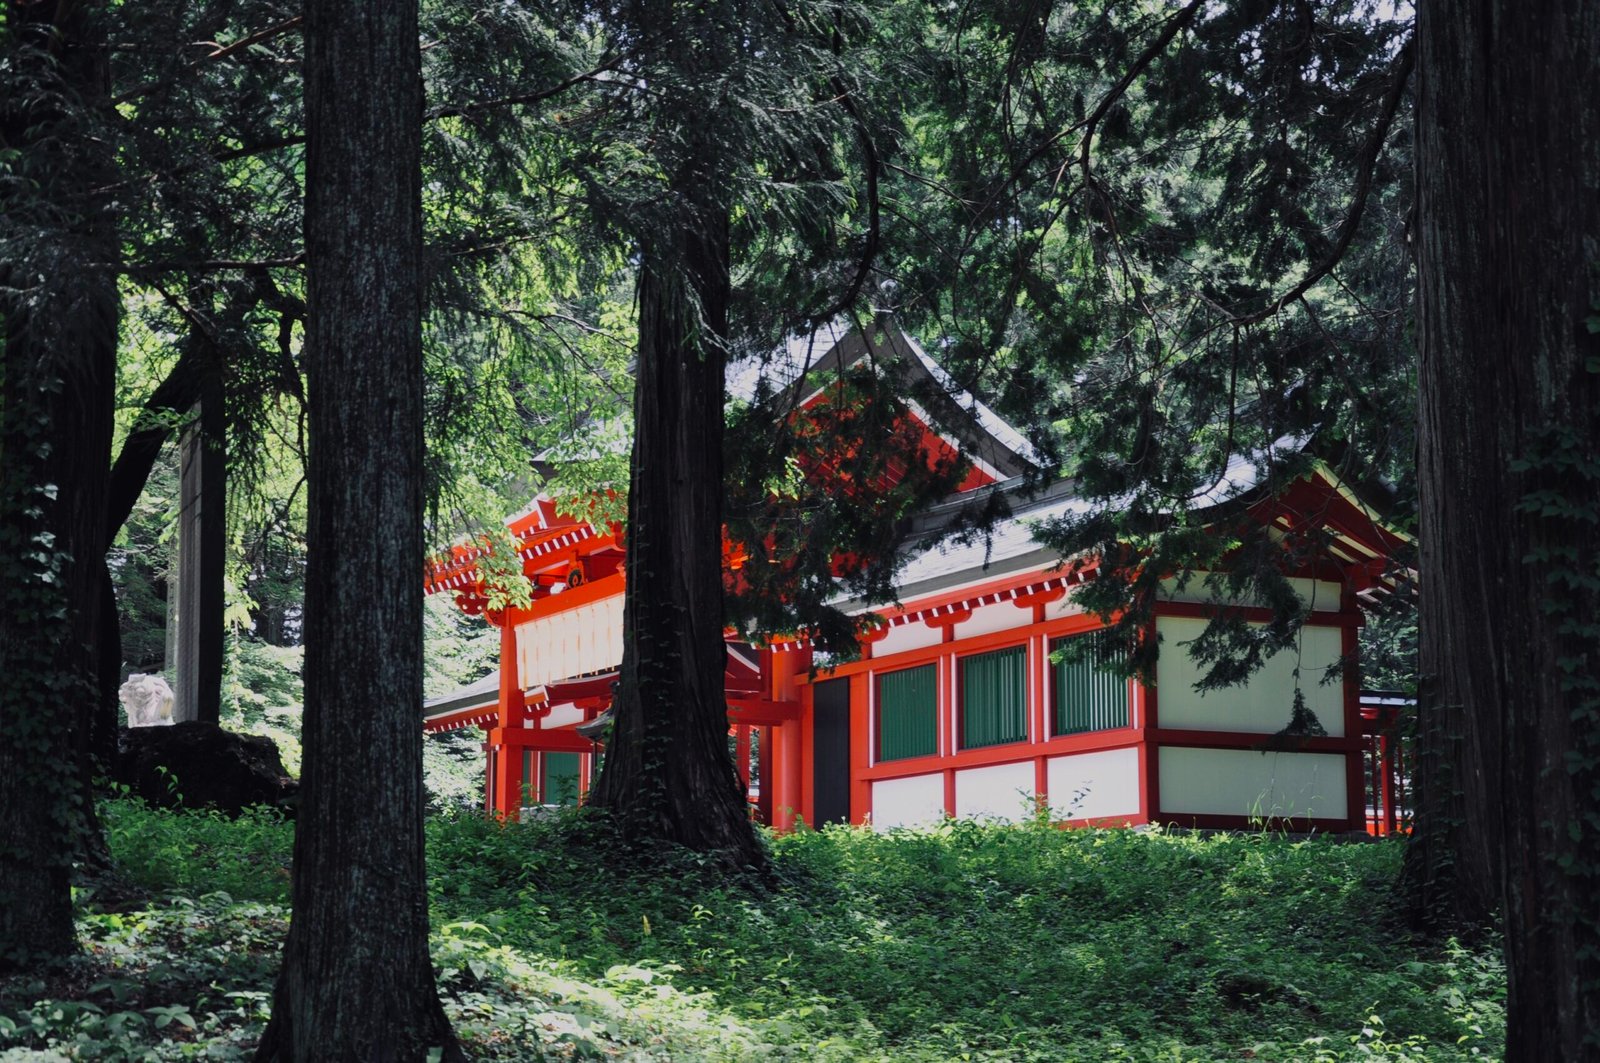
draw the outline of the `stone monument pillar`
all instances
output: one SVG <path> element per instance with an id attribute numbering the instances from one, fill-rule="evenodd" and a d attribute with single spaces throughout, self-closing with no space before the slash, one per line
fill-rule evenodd
<path id="1" fill-rule="evenodd" d="M 173 720 L 220 721 L 221 680 L 224 651 L 225 473 L 221 395 L 212 394 L 199 405 L 200 416 L 180 438 L 180 505 L 176 575 L 169 585 L 168 660 L 175 677 Z"/>

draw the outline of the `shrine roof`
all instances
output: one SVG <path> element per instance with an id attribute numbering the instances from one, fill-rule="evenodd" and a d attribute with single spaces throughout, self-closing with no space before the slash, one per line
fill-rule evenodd
<path id="1" fill-rule="evenodd" d="M 1060 553 L 1035 539 L 1037 529 L 1063 517 L 1086 515 L 1102 507 L 1117 507 L 1118 499 L 1092 501 L 1081 496 L 1071 479 L 1058 480 L 1042 489 L 1028 488 L 1020 478 L 997 483 L 931 508 L 918 516 L 904 542 L 908 558 L 897 578 L 899 600 L 905 601 L 974 582 L 1054 565 L 1062 560 Z M 1307 441 L 1302 437 L 1287 436 L 1253 454 L 1235 454 L 1214 483 L 1191 501 L 1192 512 L 1201 519 L 1216 519 L 1264 501 L 1268 469 L 1302 453 Z M 1388 556 L 1405 538 L 1386 527 L 1376 509 L 1360 499 L 1332 470 L 1318 461 L 1311 474 L 1296 483 L 1312 480 L 1359 512 L 1357 522 L 1371 527 L 1354 529 L 1370 557 Z M 983 530 L 968 531 L 934 541 L 945 530 L 984 504 L 993 492 L 1002 494 L 1011 511 Z M 833 603 L 849 612 L 868 609 L 868 602 L 842 598 Z"/>
<path id="2" fill-rule="evenodd" d="M 499 671 L 497 669 L 481 679 L 440 696 L 425 700 L 422 712 L 425 730 L 450 730 L 482 723 L 484 717 L 493 715 L 497 709 L 499 685 Z"/>
<path id="3" fill-rule="evenodd" d="M 1039 456 L 1024 435 L 958 384 L 918 343 L 884 315 L 864 331 L 841 317 L 811 333 L 788 337 L 782 348 L 730 362 L 726 376 L 728 398 L 751 402 L 764 382 L 769 391 L 779 394 L 798 389 L 800 405 L 823 388 L 841 371 L 868 359 L 880 371 L 898 375 L 902 396 L 918 410 L 927 403 L 935 428 L 956 438 L 963 452 L 995 469 L 997 480 L 1020 475 L 1039 465 Z"/>

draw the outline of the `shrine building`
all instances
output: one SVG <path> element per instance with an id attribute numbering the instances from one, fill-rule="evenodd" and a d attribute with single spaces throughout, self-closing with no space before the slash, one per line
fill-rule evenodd
<path id="1" fill-rule="evenodd" d="M 858 660 L 823 661 L 801 636 L 759 647 L 729 640 L 725 678 L 731 739 L 756 818 L 781 830 L 841 822 L 891 829 L 960 816 L 1014 821 L 1044 812 L 1063 824 L 1243 827 L 1265 823 L 1301 830 L 1386 832 L 1397 828 L 1402 778 L 1390 702 L 1361 696 L 1357 655 L 1362 602 L 1387 593 L 1390 559 L 1406 542 L 1355 489 L 1322 464 L 1274 496 L 1257 486 L 1255 462 L 1237 456 L 1196 516 L 1321 534 L 1324 550 L 1290 578 L 1307 616 L 1296 650 L 1279 653 L 1242 685 L 1199 693 L 1200 670 L 1185 650 L 1217 609 L 1197 574 L 1186 585 L 1170 579 L 1152 622 L 1162 645 L 1152 682 L 1124 678 L 1099 667 L 1101 620 L 1073 603 L 1072 589 L 1097 574 L 1094 557 L 1064 558 L 1032 537 L 1037 523 L 1087 509 L 1067 480 L 1026 494 L 1021 485 L 1035 458 L 1023 437 L 981 404 L 956 390 L 915 341 L 882 321 L 869 334 L 837 326 L 792 342 L 769 363 L 730 369 L 730 393 L 748 395 L 762 373 L 775 388 L 795 388 L 799 410 L 825 392 L 823 381 L 865 364 L 904 382 L 905 407 L 934 449 L 955 451 L 966 463 L 956 494 L 921 513 L 907 533 L 895 604 L 839 601 L 844 611 L 865 618 Z M 508 525 L 534 593 L 528 608 L 487 609 L 477 546 L 460 546 L 431 566 L 426 587 L 500 630 L 499 673 L 425 706 L 423 726 L 430 733 L 474 727 L 485 735 L 487 809 L 513 818 L 530 807 L 578 802 L 591 785 L 601 729 L 623 653 L 624 543 L 619 531 L 566 516 L 542 496 Z M 984 535 L 917 548 L 950 514 L 991 492 L 1005 493 L 1012 513 Z M 1297 690 L 1326 734 L 1285 736 Z M 1270 611 L 1247 603 L 1227 606 L 1257 624 Z M 1089 652 L 1066 657 L 1055 652 L 1074 640 L 1090 640 Z M 949 400 L 934 418 L 926 407 Z"/>

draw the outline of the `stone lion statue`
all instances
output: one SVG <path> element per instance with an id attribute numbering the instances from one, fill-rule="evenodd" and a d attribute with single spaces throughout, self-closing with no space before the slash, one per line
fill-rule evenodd
<path id="1" fill-rule="evenodd" d="M 126 709 L 129 728 L 168 725 L 173 723 L 174 692 L 163 676 L 136 673 L 129 676 L 119 689 L 119 700 Z"/>

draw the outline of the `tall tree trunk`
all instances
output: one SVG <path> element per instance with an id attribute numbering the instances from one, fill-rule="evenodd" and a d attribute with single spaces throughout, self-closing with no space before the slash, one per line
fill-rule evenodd
<path id="1" fill-rule="evenodd" d="M 0 843 L 0 967 L 69 953 L 76 948 L 68 880 L 75 860 L 104 858 L 91 795 L 93 768 L 87 740 L 98 713 L 98 622 L 102 599 L 104 505 L 110 454 L 119 299 L 115 281 L 116 236 L 107 205 L 95 190 L 109 185 L 114 169 L 104 129 L 96 128 L 108 107 L 109 78 L 99 7 L 62 1 L 13 7 L 0 29 L 14 71 L 36 91 L 0 101 L 0 146 L 15 151 L 0 207 L 0 242 L 7 250 L 0 274 L 4 361 L 0 414 L 0 622 L 0 806 L 5 812 Z"/>
<path id="2" fill-rule="evenodd" d="M 1600 529 L 1600 247 L 1600 6 L 1580 0 L 1488 1 L 1474 5 L 1418 4 L 1420 94 L 1417 115 L 1423 617 L 1422 669 L 1459 732 L 1461 761 L 1453 767 L 1465 801 L 1455 900 L 1461 915 L 1481 918 L 1486 875 L 1503 909 L 1509 987 L 1508 1060 L 1600 1059 Z"/>
<path id="3" fill-rule="evenodd" d="M 308 0 L 305 11 L 307 342 L 309 421 L 304 758 L 294 857 L 293 915 L 271 1017 L 256 1056 L 260 1060 L 421 1060 L 441 1045 L 447 1058 L 461 1057 L 439 1001 L 429 956 L 423 837 L 422 736 L 415 711 L 422 700 L 422 434 L 420 132 L 422 93 L 416 0 Z"/>
<path id="4" fill-rule="evenodd" d="M 719 855 L 732 868 L 767 866 L 728 747 L 722 569 L 722 485 L 727 314 L 730 292 L 727 208 L 690 193 L 683 196 L 675 230 L 644 250 L 638 287 L 639 341 L 628 511 L 623 660 L 604 766 L 589 801 L 612 811 L 626 836 L 641 840 L 665 840 Z"/>

